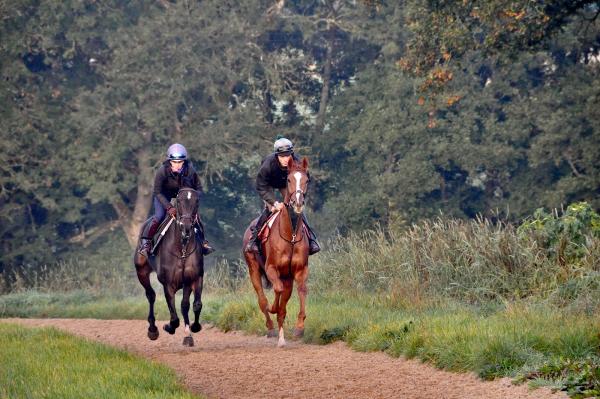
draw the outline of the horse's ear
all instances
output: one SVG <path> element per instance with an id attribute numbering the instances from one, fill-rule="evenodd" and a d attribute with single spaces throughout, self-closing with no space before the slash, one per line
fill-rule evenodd
<path id="1" fill-rule="evenodd" d="M 288 163 L 288 167 L 287 165 L 288 170 L 293 170 L 295 168 L 296 164 L 296 163 L 293 157 L 291 158 L 290 159 Z"/>
<path id="2" fill-rule="evenodd" d="M 302 167 L 304 170 L 308 170 L 308 165 L 309 163 L 307 157 L 303 157 L 302 162 Z"/>

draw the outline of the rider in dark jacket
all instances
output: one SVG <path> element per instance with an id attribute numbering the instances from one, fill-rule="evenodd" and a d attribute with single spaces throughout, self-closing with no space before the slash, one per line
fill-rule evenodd
<path id="1" fill-rule="evenodd" d="M 166 213 L 173 217 L 177 216 L 175 207 L 171 204 L 170 200 L 175 197 L 181 188 L 192 188 L 197 191 L 201 190 L 201 185 L 200 180 L 192 164 L 187 158 L 187 152 L 184 146 L 180 144 L 172 144 L 167 151 L 167 158 L 157 171 L 154 179 L 153 198 L 154 214 L 151 221 L 145 224 L 145 228 L 141 235 L 142 240 L 138 251 L 143 255 L 147 257 L 151 248 L 151 241 Z M 202 224 L 198 223 L 204 255 L 215 251 L 204 238 L 204 233 Z"/>
<path id="2" fill-rule="evenodd" d="M 263 160 L 256 178 L 256 189 L 265 204 L 263 211 L 252 231 L 252 235 L 245 249 L 248 252 L 258 252 L 259 245 L 259 241 L 257 237 L 259 231 L 270 215 L 272 211 L 281 209 L 284 205 L 276 200 L 274 189 L 279 189 L 282 194 L 287 187 L 287 178 L 288 172 L 287 167 L 289 160 L 300 161 L 293 151 L 293 145 L 291 141 L 285 138 L 278 138 L 274 144 L 274 153 L 270 154 Z M 317 241 L 314 232 L 309 226 L 305 216 L 303 213 L 303 221 L 309 233 L 309 254 L 311 255 L 320 251 L 320 247 Z"/>

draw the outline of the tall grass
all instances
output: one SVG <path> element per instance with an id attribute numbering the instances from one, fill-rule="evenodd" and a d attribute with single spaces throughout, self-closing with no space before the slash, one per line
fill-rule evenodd
<path id="1" fill-rule="evenodd" d="M 409 298 L 413 302 L 425 301 L 440 297 L 451 298 L 467 303 L 484 305 L 492 302 L 499 303 L 526 298 L 533 298 L 592 312 L 600 305 L 600 240 L 594 239 L 587 249 L 585 255 L 576 262 L 562 264 L 555 259 L 533 238 L 519 234 L 512 225 L 500 223 L 493 224 L 487 220 L 476 220 L 468 221 L 440 219 L 415 225 L 406 230 L 385 232 L 378 230 L 332 239 L 327 246 L 327 251 L 311 259 L 311 286 L 313 290 L 324 292 L 336 289 L 385 293 L 401 302 Z"/>

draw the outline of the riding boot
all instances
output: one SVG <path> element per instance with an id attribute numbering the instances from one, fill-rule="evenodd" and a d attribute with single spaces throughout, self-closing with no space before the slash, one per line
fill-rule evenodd
<path id="1" fill-rule="evenodd" d="M 258 237 L 258 234 L 264 224 L 268 219 L 271 214 L 269 210 L 265 207 L 255 225 L 252 229 L 252 235 L 247 244 L 245 248 L 245 252 L 259 252 L 260 241 Z"/>
<path id="2" fill-rule="evenodd" d="M 153 237 L 156 233 L 159 226 L 159 222 L 155 218 L 151 218 L 150 222 L 145 224 L 144 230 L 142 231 L 140 245 L 138 252 L 147 258 L 149 257 L 152 244 Z"/>
<path id="3" fill-rule="evenodd" d="M 203 255 L 208 255 L 215 251 L 215 250 L 209 243 L 206 239 L 205 236 L 204 231 L 204 227 L 201 221 L 198 220 L 197 224 L 196 224 L 200 242 L 201 242 L 202 251 Z"/>
<path id="4" fill-rule="evenodd" d="M 307 222 L 306 216 L 307 215 L 303 214 L 303 220 L 304 224 L 306 227 L 308 232 L 309 244 L 309 255 L 312 255 L 320 251 L 320 245 L 318 244 L 316 236 L 314 232 Z"/>

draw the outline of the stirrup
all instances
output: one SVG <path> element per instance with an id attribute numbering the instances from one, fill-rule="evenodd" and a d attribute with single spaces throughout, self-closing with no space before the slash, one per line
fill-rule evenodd
<path id="1" fill-rule="evenodd" d="M 209 241 L 204 241 L 201 246 L 203 255 L 208 255 L 214 252 L 216 250 L 207 242 Z"/>
<path id="2" fill-rule="evenodd" d="M 317 241 L 312 239 L 310 240 L 309 241 L 309 255 L 312 255 L 319 252 L 321 249 Z"/>
<path id="3" fill-rule="evenodd" d="M 147 239 L 141 239 L 143 240 L 138 249 L 138 253 L 142 255 L 147 258 L 149 257 L 152 246 L 152 244 L 151 240 Z"/>

